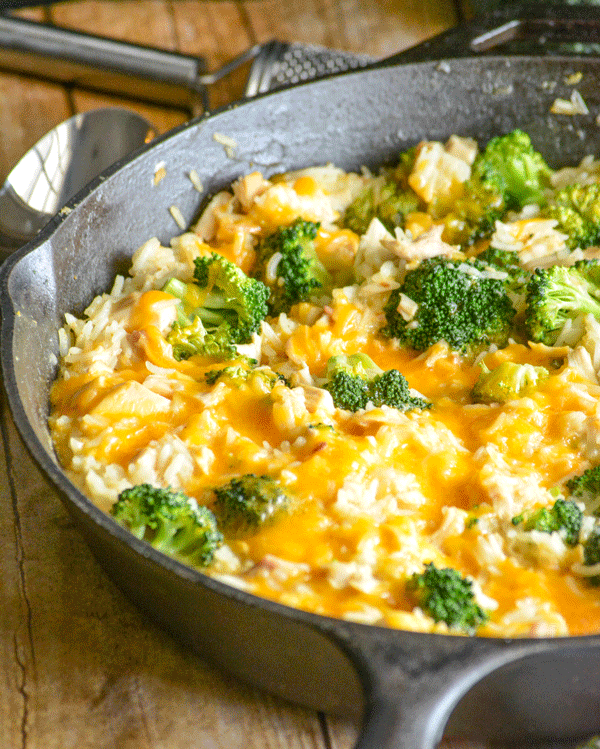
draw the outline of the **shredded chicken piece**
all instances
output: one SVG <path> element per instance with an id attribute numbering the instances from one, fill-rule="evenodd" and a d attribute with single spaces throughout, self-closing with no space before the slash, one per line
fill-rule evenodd
<path id="1" fill-rule="evenodd" d="M 547 267 L 556 264 L 561 255 L 568 255 L 568 250 L 565 243 L 568 236 L 556 229 L 557 223 L 556 219 L 544 219 L 537 217 L 504 223 L 496 220 L 494 233 L 491 238 L 491 247 L 498 249 L 518 252 L 521 264 L 529 270 L 539 267 Z"/>
<path id="2" fill-rule="evenodd" d="M 596 415 L 592 415 L 587 417 L 583 425 L 581 434 L 577 435 L 580 441 L 582 450 L 586 458 L 590 461 L 594 463 L 598 461 L 600 457 L 600 416 Z"/>
<path id="3" fill-rule="evenodd" d="M 193 232 L 205 242 L 212 240 L 216 234 L 217 226 L 217 220 L 215 214 L 216 209 L 226 205 L 232 198 L 232 194 L 226 191 L 221 191 L 214 196 L 209 202 L 199 219 L 193 227 Z"/>
<path id="4" fill-rule="evenodd" d="M 417 155 L 413 169 L 408 179 L 409 184 L 419 197 L 427 203 L 437 200 L 449 201 L 458 197 L 463 189 L 462 185 L 470 177 L 471 169 L 468 163 L 446 151 L 440 142 L 424 142 L 419 145 Z"/>
<path id="5" fill-rule="evenodd" d="M 270 182 L 263 177 L 261 173 L 256 171 L 239 179 L 233 183 L 232 188 L 234 195 L 238 200 L 244 212 L 248 212 L 256 197 L 264 192 L 270 186 Z"/>
<path id="6" fill-rule="evenodd" d="M 335 408 L 331 394 L 327 390 L 313 386 L 303 386 L 305 403 L 307 411 L 312 414 L 319 410 L 323 410 L 330 413 L 334 412 Z"/>
<path id="7" fill-rule="evenodd" d="M 589 247 L 582 251 L 583 257 L 585 259 L 596 259 L 600 258 L 600 247 L 595 246 Z"/>
<path id="8" fill-rule="evenodd" d="M 576 347 L 569 352 L 568 361 L 569 366 L 577 370 L 580 374 L 588 379 L 592 382 L 598 384 L 598 378 L 592 360 L 590 353 L 584 346 L 581 345 Z"/>
<path id="9" fill-rule="evenodd" d="M 391 251 L 400 258 L 408 261 L 419 260 L 443 255 L 450 256 L 456 252 L 456 248 L 443 241 L 441 237 L 444 227 L 440 225 L 436 225 L 419 236 L 416 240 L 412 241 L 400 230 L 396 230 L 396 237 L 392 240 L 384 237 L 381 242 L 386 249 Z"/>
<path id="10" fill-rule="evenodd" d="M 453 134 L 448 140 L 445 146 L 446 152 L 472 166 L 478 152 L 478 144 L 474 139 L 466 137 L 461 137 Z"/>
<path id="11" fill-rule="evenodd" d="M 400 295 L 400 301 L 397 307 L 397 310 L 404 320 L 408 322 L 414 318 L 419 306 L 416 302 L 406 295 L 402 293 Z"/>

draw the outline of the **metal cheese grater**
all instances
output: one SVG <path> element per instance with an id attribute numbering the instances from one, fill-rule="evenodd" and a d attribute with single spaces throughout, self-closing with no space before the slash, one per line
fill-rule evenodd
<path id="1" fill-rule="evenodd" d="M 366 56 L 359 56 L 318 46 L 273 41 L 253 47 L 217 71 L 207 71 L 205 61 L 201 58 L 73 31 L 0 13 L 0 68 L 43 77 L 70 85 L 133 97 L 137 99 L 197 110 L 199 101 L 204 109 L 208 109 L 208 87 L 242 65 L 252 62 L 245 94 L 251 96 L 288 85 L 342 71 L 363 67 L 374 60 Z"/>
<path id="2" fill-rule="evenodd" d="M 245 91 L 246 96 L 250 97 L 279 88 L 326 76 L 334 73 L 361 68 L 373 62 L 374 58 L 364 55 L 357 55 L 320 46 L 295 43 L 287 44 L 275 40 L 260 46 L 251 68 Z"/>

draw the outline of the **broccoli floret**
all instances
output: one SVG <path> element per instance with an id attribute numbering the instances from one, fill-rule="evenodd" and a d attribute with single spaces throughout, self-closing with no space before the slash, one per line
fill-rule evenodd
<path id="1" fill-rule="evenodd" d="M 479 377 L 472 391 L 473 401 L 483 403 L 503 403 L 516 398 L 522 397 L 533 391 L 543 381 L 548 378 L 549 372 L 543 367 L 534 366 L 530 364 L 521 364 L 505 361 L 491 370 L 482 362 Z"/>
<path id="2" fill-rule="evenodd" d="M 485 611 L 475 602 L 471 581 L 463 577 L 457 570 L 450 568 L 437 569 L 433 563 L 427 563 L 423 573 L 414 573 L 407 583 L 407 589 L 415 598 L 419 606 L 437 622 L 443 621 L 451 628 L 458 629 L 471 633 L 484 623 L 489 618 Z"/>
<path id="3" fill-rule="evenodd" d="M 292 224 L 279 227 L 276 231 L 264 238 L 257 248 L 257 263 L 254 275 L 267 285 L 269 292 L 268 303 L 269 313 L 274 316 L 287 311 L 295 304 L 308 300 L 315 289 L 328 286 L 330 282 L 329 274 L 317 256 L 314 243 L 320 224 L 298 218 Z"/>
<path id="4" fill-rule="evenodd" d="M 215 510 L 219 518 L 220 525 L 228 533 L 234 535 L 255 532 L 288 510 L 290 506 L 290 499 L 276 480 L 269 476 L 263 475 L 246 474 L 238 478 L 234 478 L 226 484 L 213 489 L 216 498 L 215 503 Z"/>
<path id="5" fill-rule="evenodd" d="M 556 229 L 567 235 L 566 245 L 571 249 L 579 248 L 583 249 L 597 244 L 600 240 L 600 184 L 595 183 L 588 185 L 570 185 L 556 192 L 549 204 L 542 212 L 543 217 L 555 219 L 558 223 Z"/>
<path id="6" fill-rule="evenodd" d="M 169 279 L 162 289 L 180 300 L 177 312 L 178 317 L 167 339 L 172 345 L 175 358 L 184 359 L 196 354 L 226 359 L 235 356 L 237 344 L 249 343 L 268 312 L 267 304 L 268 290 L 260 281 L 249 277 L 235 264 L 215 252 L 210 255 L 195 258 L 194 283 L 187 283 L 175 278 Z"/>
<path id="7" fill-rule="evenodd" d="M 584 565 L 589 566 L 600 564 L 600 530 L 594 530 L 587 539 L 583 546 L 584 556 Z M 593 585 L 600 586 L 600 575 L 594 575 L 596 576 L 586 577 L 587 581 Z"/>
<path id="8" fill-rule="evenodd" d="M 538 531 L 546 533 L 559 532 L 563 537 L 566 543 L 571 546 L 575 546 L 578 542 L 582 522 L 583 514 L 576 502 L 559 498 L 551 508 L 541 508 L 528 516 L 523 514 L 511 519 L 514 525 L 523 524 L 524 531 Z"/>
<path id="9" fill-rule="evenodd" d="M 160 551 L 188 565 L 199 567 L 205 567 L 211 564 L 215 552 L 222 544 L 223 538 L 217 527 L 216 519 L 212 511 L 203 506 L 198 506 L 196 502 L 180 491 L 154 487 L 148 484 L 140 484 L 122 491 L 111 509 L 111 515 L 137 537 L 144 540 Z"/>
<path id="10" fill-rule="evenodd" d="M 530 337 L 534 341 L 552 345 L 556 342 L 559 334 L 568 319 L 572 319 L 590 313 L 600 320 L 600 263 L 596 260 L 582 260 L 569 267 L 555 266 L 548 268 L 536 268 L 527 286 L 525 323 Z"/>
<path id="11" fill-rule="evenodd" d="M 348 356 L 342 355 L 331 357 L 327 363 L 326 377 L 327 381 L 324 386 L 331 394 L 336 407 L 354 412 L 365 407 L 369 400 L 369 382 L 384 372 L 366 354 L 358 353 Z"/>
<path id="12" fill-rule="evenodd" d="M 595 530 L 588 538 L 584 546 L 584 564 L 588 566 L 595 565 L 600 563 L 600 531 Z"/>
<path id="13" fill-rule="evenodd" d="M 399 157 L 396 167 L 391 171 L 391 175 L 396 182 L 401 188 L 406 189 L 409 187 L 409 178 L 414 168 L 415 162 L 417 157 L 418 147 L 415 145 L 402 152 Z"/>
<path id="14" fill-rule="evenodd" d="M 376 217 L 391 232 L 397 227 L 404 228 L 406 214 L 420 210 L 420 201 L 416 193 L 409 187 L 403 187 L 395 180 L 390 177 L 381 177 L 365 187 L 346 209 L 343 219 L 343 225 L 360 235 L 364 234 L 372 220 Z"/>
<path id="15" fill-rule="evenodd" d="M 477 255 L 478 260 L 500 270 L 510 273 L 516 272 L 522 270 L 519 261 L 518 253 L 514 251 L 500 249 L 489 246 L 484 251 Z"/>
<path id="16" fill-rule="evenodd" d="M 452 204 L 451 211 L 443 217 L 444 225 L 443 237 L 446 242 L 468 247 L 480 240 L 488 238 L 493 234 L 495 222 L 503 217 L 506 211 L 504 199 L 499 191 L 483 184 L 479 179 L 472 177 L 464 184 L 464 194 Z"/>
<path id="17" fill-rule="evenodd" d="M 209 333 L 204 326 L 200 318 L 196 317 L 189 324 L 182 324 L 177 321 L 173 324 L 172 328 L 167 337 L 167 342 L 171 344 L 174 358 L 179 361 L 186 359 L 194 355 L 199 355 L 219 360 L 228 360 L 234 358 L 237 354 L 237 348 L 232 339 L 231 329 L 228 323 L 222 323 L 218 328 L 214 329 Z"/>
<path id="18" fill-rule="evenodd" d="M 506 274 L 505 285 L 507 292 L 515 307 L 518 308 L 522 307 L 526 292 L 526 288 L 531 276 L 531 272 L 521 266 L 519 260 L 519 256 L 517 252 L 488 247 L 485 251 L 477 255 L 477 260 L 485 264 L 492 269 Z"/>
<path id="19" fill-rule="evenodd" d="M 329 358 L 327 366 L 327 381 L 324 386 L 331 394 L 336 407 L 354 412 L 365 408 L 369 402 L 378 407 L 385 405 L 404 411 L 428 408 L 432 405 L 420 397 L 411 394 L 407 380 L 398 370 L 393 369 L 385 371 L 378 367 L 366 354 L 359 353 L 348 356 L 342 355 Z"/>
<path id="20" fill-rule="evenodd" d="M 496 248 L 490 246 L 477 256 L 477 260 L 498 270 L 507 273 L 511 281 L 524 282 L 528 280 L 530 274 L 520 265 L 519 256 L 516 251 L 505 250 Z"/>
<path id="21" fill-rule="evenodd" d="M 395 408 L 401 411 L 406 411 L 416 409 L 425 409 L 430 408 L 432 404 L 421 397 L 411 395 L 409 386 L 405 377 L 397 369 L 391 369 L 384 372 L 371 381 L 369 391 L 369 400 L 377 407 L 384 405 Z"/>
<path id="22" fill-rule="evenodd" d="M 506 274 L 504 282 L 508 296 L 516 310 L 521 310 L 521 313 L 516 315 L 513 326 L 521 326 L 522 311 L 525 303 L 527 285 L 531 277 L 531 272 L 520 265 L 518 252 L 499 249 L 490 246 L 483 252 L 477 255 L 477 260 L 492 269 Z"/>
<path id="23" fill-rule="evenodd" d="M 378 177 L 373 180 L 360 192 L 346 209 L 343 218 L 343 225 L 361 235 L 366 232 L 371 221 L 376 217 L 391 232 L 398 226 L 404 229 L 405 219 L 407 214 L 424 208 L 422 202 L 408 183 L 408 179 L 414 167 L 417 150 L 415 146 L 400 154 L 397 166 L 392 169 L 383 169 Z"/>
<path id="24" fill-rule="evenodd" d="M 331 424 L 317 423 L 315 424 L 309 424 L 307 429 L 322 432 L 335 432 L 335 427 Z"/>
<path id="25" fill-rule="evenodd" d="M 220 381 L 239 387 L 253 382 L 258 379 L 267 390 L 271 390 L 279 382 L 283 383 L 287 385 L 288 383 L 285 377 L 267 366 L 256 367 L 256 360 L 243 357 L 230 364 L 223 368 L 211 370 L 205 374 L 205 380 L 209 385 L 213 385 Z"/>
<path id="26" fill-rule="evenodd" d="M 224 321 L 230 324 L 235 342 L 242 344 L 250 342 L 253 333 L 257 331 L 267 314 L 268 289 L 258 280 L 247 276 L 236 264 L 215 253 L 209 256 L 197 257 L 194 261 L 195 266 L 194 277 L 197 284 L 206 294 L 200 308 L 193 314 L 200 317 L 209 331 L 212 326 L 218 327 Z"/>
<path id="27" fill-rule="evenodd" d="M 529 135 L 518 129 L 510 133 L 490 140 L 483 152 L 476 157 L 472 167 L 472 179 L 478 181 L 481 185 L 492 193 L 500 193 L 507 210 L 518 210 L 529 204 L 541 204 L 545 202 L 545 192 L 549 186 L 552 171 L 540 153 L 534 150 Z"/>
<path id="28" fill-rule="evenodd" d="M 408 271 L 401 286 L 392 292 L 384 308 L 387 324 L 382 331 L 385 336 L 398 339 L 401 343 L 417 350 L 424 350 L 440 340 L 445 340 L 451 348 L 464 353 L 473 353 L 492 344 L 502 347 L 506 345 L 515 313 L 503 280 L 488 275 L 486 264 L 476 260 L 466 261 L 452 260 L 442 256 L 424 260 L 415 268 Z M 401 306 L 404 294 L 418 305 L 416 313 L 410 319 L 406 319 Z"/>
<path id="29" fill-rule="evenodd" d="M 250 375 L 255 369 L 257 365 L 257 360 L 242 356 L 230 362 L 226 366 L 206 372 L 204 376 L 207 384 L 213 385 L 220 379 L 224 379 L 231 383 L 240 385 L 246 383 Z"/>
<path id="30" fill-rule="evenodd" d="M 588 511 L 592 514 L 600 515 L 600 466 L 596 466 L 587 469 L 580 475 L 573 478 L 566 482 L 566 487 L 573 498 L 579 500 L 584 503 Z"/>
<path id="31" fill-rule="evenodd" d="M 549 178 L 552 172 L 540 154 L 533 149 L 529 136 L 519 129 L 511 133 L 492 139 L 482 153 L 477 156 L 472 167 L 471 175 L 464 186 L 464 194 L 455 201 L 450 212 L 444 216 L 444 238 L 448 243 L 469 246 L 482 239 L 490 237 L 494 230 L 495 222 L 502 219 L 508 210 L 519 210 L 525 205 L 533 203 L 539 204 L 545 202 L 545 192 L 549 185 Z"/>

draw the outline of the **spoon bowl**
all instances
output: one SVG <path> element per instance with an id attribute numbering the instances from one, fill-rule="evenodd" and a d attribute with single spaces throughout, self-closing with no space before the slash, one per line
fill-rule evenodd
<path id="1" fill-rule="evenodd" d="M 103 108 L 77 114 L 61 123 L 42 138 L 25 154 L 12 170 L 0 189 L 0 260 L 32 239 L 65 204 L 71 198 L 104 170 L 153 138 L 156 130 L 141 116 L 124 108 Z"/>

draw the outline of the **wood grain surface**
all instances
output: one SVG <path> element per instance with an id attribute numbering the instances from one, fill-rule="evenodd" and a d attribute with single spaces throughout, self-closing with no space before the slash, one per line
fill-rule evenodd
<path id="1" fill-rule="evenodd" d="M 2 400 L 0 418 L 3 448 L 0 475 L 0 660 L 0 749 L 350 749 L 356 740 L 357 725 L 294 706 L 242 684 L 202 662 L 146 620 L 119 592 L 95 562 L 55 494 L 28 457 Z M 86 0 L 18 11 L 25 18 L 204 57 L 210 70 L 217 69 L 250 46 L 273 38 L 323 45 L 381 58 L 414 44 L 450 26 L 458 20 L 450 0 L 244 0 Z M 123 105 L 141 112 L 162 132 L 188 119 L 188 112 L 65 87 L 30 77 L 0 72 L 0 178 L 49 129 L 75 112 L 106 105 Z M 209 94 L 212 108 L 240 97 L 245 79 L 240 73 L 214 87 Z M 482 749 L 480 744 L 445 742 L 446 749 Z"/>

